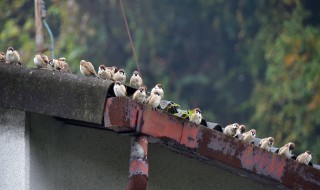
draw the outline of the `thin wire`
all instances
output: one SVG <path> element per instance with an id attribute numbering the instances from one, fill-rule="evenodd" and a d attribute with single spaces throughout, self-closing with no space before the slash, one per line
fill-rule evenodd
<path id="1" fill-rule="evenodd" d="M 138 61 L 134 47 L 134 46 L 131 36 L 127 21 L 125 13 L 123 6 L 122 0 L 120 0 L 120 4 L 122 12 L 123 17 L 125 22 L 126 28 L 130 42 L 131 49 L 133 54 L 136 66 L 139 73 L 141 76 L 141 74 Z"/>

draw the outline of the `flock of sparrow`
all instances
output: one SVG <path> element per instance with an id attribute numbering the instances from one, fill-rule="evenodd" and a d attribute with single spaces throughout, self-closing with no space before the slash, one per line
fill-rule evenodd
<path id="1" fill-rule="evenodd" d="M 126 88 L 124 85 L 126 82 L 126 72 L 122 69 L 118 70 L 116 66 L 111 67 L 107 67 L 103 65 L 100 65 L 97 74 L 92 63 L 81 59 L 80 64 L 80 70 L 83 75 L 88 76 L 93 76 L 102 79 L 115 81 L 113 89 L 116 97 L 123 97 L 127 96 Z M 143 81 L 138 71 L 134 71 L 130 79 L 130 86 L 131 86 L 137 89 L 133 95 L 132 99 L 140 103 L 145 103 L 149 105 L 153 108 L 157 108 L 160 104 L 161 100 L 165 94 L 161 84 L 157 84 L 151 91 L 150 95 L 147 97 L 146 88 L 144 85 Z M 50 60 L 45 54 L 37 54 L 34 58 L 34 63 L 37 68 L 44 69 L 55 70 L 63 72 L 71 73 L 69 66 L 65 58 L 53 59 Z M 225 135 L 234 137 L 246 143 L 253 144 L 256 136 L 256 130 L 252 129 L 246 132 L 246 126 L 235 123 L 226 126 L 222 131 Z M 11 64 L 21 65 L 19 53 L 11 47 L 9 47 L 6 53 L 0 52 L 0 62 Z M 276 151 L 279 155 L 285 156 L 287 158 L 291 158 L 295 145 L 293 142 L 289 142 Z M 201 109 L 195 108 L 189 116 L 189 120 L 198 125 L 201 123 L 202 119 Z M 268 137 L 261 140 L 258 146 L 269 152 L 274 144 L 274 137 Z M 312 155 L 311 151 L 307 150 L 295 159 L 299 162 L 308 165 L 312 158 Z"/>

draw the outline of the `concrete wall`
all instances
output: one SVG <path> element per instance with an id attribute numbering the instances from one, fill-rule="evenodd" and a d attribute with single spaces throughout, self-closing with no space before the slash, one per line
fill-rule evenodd
<path id="1" fill-rule="evenodd" d="M 130 137 L 119 135 L 113 132 L 91 128 L 77 126 L 66 124 L 51 117 L 32 113 L 27 114 L 27 123 L 31 130 L 24 130 L 24 122 L 18 122 L 13 115 L 21 114 L 21 121 L 24 117 L 23 112 L 11 110 L 8 111 L 0 110 L 0 128 L 1 134 L 0 138 L 0 189 L 27 189 L 38 190 L 75 189 L 79 190 L 84 189 L 124 189 L 128 179 L 128 174 L 130 146 Z M 252 181 L 247 178 L 236 175 L 217 167 L 208 165 L 193 159 L 175 153 L 165 148 L 158 145 L 149 145 L 148 156 L 150 168 L 149 169 L 149 180 L 148 189 L 222 189 L 274 189 Z M 30 134 L 30 167 L 25 155 L 29 158 L 28 149 L 24 140 L 24 134 Z M 12 118 L 5 123 L 2 118 Z M 10 177 L 1 177 L 6 175 L 10 173 Z M 14 156 L 10 156 L 10 152 L 14 152 Z M 9 156 L 1 156 L 5 152 Z M 30 172 L 30 178 L 27 176 Z M 16 155 L 23 155 L 19 157 Z"/>
<path id="2" fill-rule="evenodd" d="M 29 189 L 28 178 L 29 180 L 29 148 L 26 128 L 25 117 L 25 112 L 17 110 L 7 110 L 0 107 L 0 190 L 18 190 Z"/>

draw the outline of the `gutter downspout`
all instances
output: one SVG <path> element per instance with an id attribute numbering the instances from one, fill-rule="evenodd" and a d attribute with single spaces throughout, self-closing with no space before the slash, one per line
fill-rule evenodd
<path id="1" fill-rule="evenodd" d="M 129 180 L 126 187 L 126 190 L 143 190 L 147 189 L 148 175 L 148 169 L 149 169 L 147 157 L 148 141 L 148 140 L 147 136 L 140 135 L 142 136 L 135 136 L 131 138 L 131 152 L 130 157 L 129 176 Z"/>

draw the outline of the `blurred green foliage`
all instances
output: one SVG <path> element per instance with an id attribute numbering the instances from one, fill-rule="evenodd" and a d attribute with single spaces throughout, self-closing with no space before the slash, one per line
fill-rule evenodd
<path id="1" fill-rule="evenodd" d="M 179 103 L 183 109 L 201 108 L 206 120 L 220 123 L 224 125 L 234 122 L 246 124 L 250 128 L 256 128 L 258 137 L 273 136 L 278 147 L 290 141 L 296 142 L 297 147 L 295 151 L 296 155 L 307 149 L 314 151 L 314 162 L 320 163 L 320 39 L 319 12 L 320 2 L 297 0 L 262 0 L 258 1 L 240 0 L 236 1 L 208 0 L 187 0 L 183 1 L 173 0 L 152 1 L 148 0 L 124 0 L 125 9 L 144 80 L 149 90 L 157 83 L 161 83 L 165 89 L 165 98 Z M 47 21 L 52 29 L 55 39 L 55 54 L 59 57 L 66 57 L 74 73 L 79 73 L 79 63 L 81 59 L 90 60 L 96 67 L 101 64 L 125 69 L 128 76 L 136 69 L 118 0 L 98 1 L 53 0 L 47 3 Z M 1 10 L 0 14 L 0 50 L 4 52 L 9 45 L 19 50 L 23 62 L 31 66 L 35 50 L 34 35 L 34 6 L 33 1 L 20 0 L 0 1 Z M 45 46 L 49 48 L 49 38 L 45 30 Z"/>

